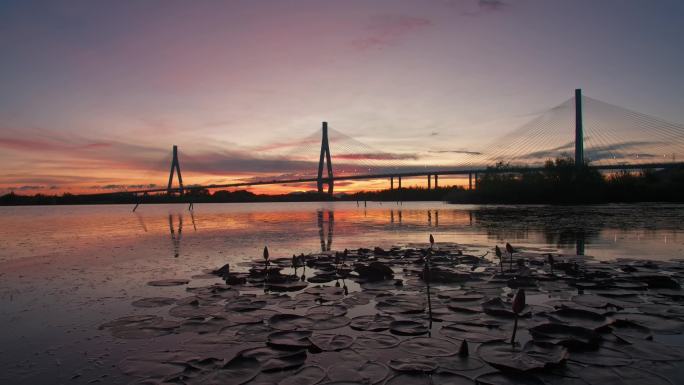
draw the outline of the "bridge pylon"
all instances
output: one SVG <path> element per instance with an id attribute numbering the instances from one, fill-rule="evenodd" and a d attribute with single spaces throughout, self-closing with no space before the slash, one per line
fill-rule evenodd
<path id="1" fill-rule="evenodd" d="M 171 194 L 172 190 L 172 186 L 174 174 L 174 170 L 178 176 L 179 190 L 178 190 L 181 195 L 183 194 L 183 184 L 180 167 L 178 157 L 177 145 L 173 145 L 173 154 L 170 173 L 169 178 L 167 189 L 167 194 Z"/>
<path id="2" fill-rule="evenodd" d="M 578 170 L 584 166 L 584 158 L 583 125 L 582 102 L 582 94 L 581 89 L 575 89 L 575 159 L 575 165 Z"/>
<path id="3" fill-rule="evenodd" d="M 327 183 L 328 185 L 328 189 L 327 193 L 332 196 L 334 187 L 333 171 L 332 166 L 330 149 L 329 147 L 327 122 L 322 122 L 322 137 L 320 157 L 317 178 L 317 187 L 319 193 L 323 193 L 323 185 Z M 323 178 L 324 164 L 327 163 L 327 178 Z"/>

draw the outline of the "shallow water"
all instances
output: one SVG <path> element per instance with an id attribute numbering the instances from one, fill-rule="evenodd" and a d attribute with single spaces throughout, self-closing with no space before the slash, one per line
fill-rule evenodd
<path id="1" fill-rule="evenodd" d="M 124 356 L 140 349 L 145 342 L 116 340 L 98 328 L 102 323 L 131 313 L 131 302 L 142 297 L 179 294 L 183 289 L 150 287 L 148 281 L 166 278 L 187 278 L 225 263 L 256 259 L 266 243 L 273 257 L 331 249 L 354 248 L 426 241 L 429 232 L 438 240 L 465 244 L 472 253 L 482 255 L 496 244 L 511 243 L 520 248 L 555 251 L 569 254 L 582 253 L 599 259 L 636 258 L 660 260 L 684 257 L 684 205 L 617 205 L 574 207 L 449 205 L 437 202 L 395 204 L 370 202 L 366 204 L 338 203 L 196 204 L 192 214 L 185 205 L 149 205 L 140 207 L 136 213 L 127 206 L 0 207 L 0 359 L 2 384 L 85 383 L 99 379 L 101 383 L 117 383 L 118 372 L 113 366 Z"/>

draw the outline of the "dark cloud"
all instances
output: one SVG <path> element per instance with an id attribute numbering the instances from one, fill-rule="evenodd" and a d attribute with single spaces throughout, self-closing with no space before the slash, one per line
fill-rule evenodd
<path id="1" fill-rule="evenodd" d="M 404 154 L 382 153 L 344 153 L 340 154 L 334 154 L 334 159 L 353 160 L 415 160 L 420 158 L 417 154 Z"/>
<path id="2" fill-rule="evenodd" d="M 464 15 L 473 16 L 479 15 L 485 13 L 499 11 L 506 7 L 510 6 L 510 4 L 501 0 L 477 0 L 476 4 L 475 4 L 463 13 Z M 460 1 L 452 1 L 448 3 L 454 5 L 460 5 L 463 3 Z"/>
<path id="3" fill-rule="evenodd" d="M 424 18 L 405 15 L 376 15 L 371 18 L 369 25 L 367 29 L 368 35 L 352 42 L 353 46 L 359 50 L 382 49 L 388 46 L 395 44 L 401 39 L 408 34 L 425 28 L 432 25 L 431 21 Z"/>
<path id="4" fill-rule="evenodd" d="M 159 186 L 156 184 L 108 184 L 106 185 L 96 185 L 90 186 L 91 189 L 104 190 L 110 190 L 114 191 L 130 189 L 151 189 Z"/>
<path id="5" fill-rule="evenodd" d="M 433 150 L 428 152 L 433 153 L 452 153 L 456 154 L 475 155 L 482 155 L 482 152 L 463 150 Z"/>
<path id="6" fill-rule="evenodd" d="M 0 147 L 2 147 L 13 150 L 46 151 L 70 151 L 82 149 L 100 149 L 108 147 L 112 145 L 111 143 L 103 142 L 81 143 L 70 143 L 53 140 L 37 139 L 20 139 L 16 138 L 0 137 Z"/>
<path id="7" fill-rule="evenodd" d="M 481 9 L 490 10 L 497 10 L 503 7 L 507 6 L 508 5 L 504 2 L 500 0 L 480 0 L 478 1 L 478 5 Z"/>

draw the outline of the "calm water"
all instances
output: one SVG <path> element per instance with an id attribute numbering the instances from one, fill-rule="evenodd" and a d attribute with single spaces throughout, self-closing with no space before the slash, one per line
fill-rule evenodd
<path id="1" fill-rule="evenodd" d="M 367 206 L 346 203 L 199 204 L 191 214 L 185 205 L 147 205 L 132 214 L 130 206 L 6 207 L 0 207 L 0 366 L 0 383 L 26 384 L 81 383 L 98 380 L 102 383 L 118 383 L 122 381 L 113 365 L 126 355 L 145 348 L 144 342 L 115 340 L 97 328 L 101 323 L 136 312 L 130 305 L 133 300 L 146 296 L 183 296 L 183 288 L 151 288 L 145 282 L 166 278 L 187 278 L 223 264 L 258 258 L 264 245 L 268 245 L 273 257 L 331 249 L 383 246 L 412 242 L 426 242 L 430 232 L 439 240 L 466 244 L 471 253 L 482 255 L 495 245 L 509 242 L 519 247 L 572 254 L 581 253 L 600 259 L 641 258 L 658 260 L 684 257 L 684 205 L 617 205 L 574 207 L 449 205 L 436 202 L 394 204 L 369 202 Z"/>

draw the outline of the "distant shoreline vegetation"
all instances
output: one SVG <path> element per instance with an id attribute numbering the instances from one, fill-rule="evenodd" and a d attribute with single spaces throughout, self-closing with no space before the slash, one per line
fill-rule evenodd
<path id="1" fill-rule="evenodd" d="M 326 194 L 311 192 L 272 195 L 255 194 L 245 190 L 231 191 L 222 190 L 211 192 L 207 190 L 194 190 L 182 196 L 161 194 L 136 197 L 130 194 L 88 195 L 65 194 L 61 195 L 22 195 L 11 193 L 0 196 L 0 205 L 67 205 L 90 204 L 212 203 L 280 202 L 337 201 L 445 201 L 452 203 L 507 204 L 572 204 L 650 202 L 684 202 L 684 168 L 679 168 L 655 171 L 623 172 L 603 174 L 586 166 L 577 170 L 571 157 L 546 161 L 543 170 L 519 172 L 507 172 L 513 166 L 502 162 L 488 168 L 491 172 L 482 173 L 477 181 L 477 188 L 470 190 L 460 186 L 449 186 L 430 189 L 413 187 L 392 190 L 366 191 L 337 194 L 332 199 Z"/>

